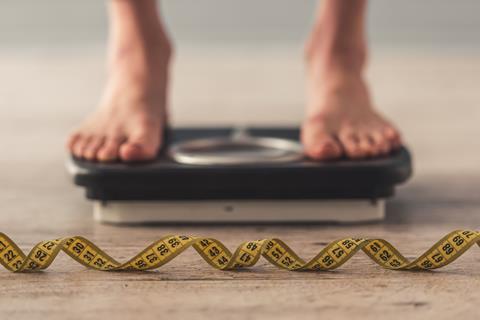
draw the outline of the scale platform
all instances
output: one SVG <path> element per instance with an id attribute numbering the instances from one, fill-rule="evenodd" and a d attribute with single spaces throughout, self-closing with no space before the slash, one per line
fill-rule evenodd
<path id="1" fill-rule="evenodd" d="M 75 183 L 85 188 L 87 198 L 94 201 L 94 216 L 97 221 L 122 224 L 151 223 L 169 223 L 300 222 L 358 222 L 380 220 L 385 217 L 385 199 L 393 196 L 395 186 L 407 180 L 412 172 L 410 155 L 407 149 L 403 148 L 385 157 L 355 161 L 346 159 L 324 162 L 309 160 L 300 153 L 286 161 L 247 161 L 243 163 L 222 162 L 214 164 L 202 163 L 201 156 L 195 157 L 195 152 L 188 154 L 192 163 L 171 152 L 177 145 L 198 139 L 206 140 L 230 137 L 234 130 L 230 128 L 179 128 L 168 130 L 165 147 L 155 161 L 140 163 L 101 163 L 72 158 L 66 163 Z M 274 140 L 291 142 L 297 144 L 299 140 L 299 128 L 248 128 L 248 135 L 267 143 Z M 252 150 L 238 151 L 247 155 Z"/>

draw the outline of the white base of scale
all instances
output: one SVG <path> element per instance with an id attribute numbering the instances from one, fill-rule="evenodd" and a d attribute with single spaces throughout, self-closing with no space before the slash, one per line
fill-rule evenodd
<path id="1" fill-rule="evenodd" d="M 177 223 L 252 223 L 258 222 L 268 223 L 277 222 L 281 223 L 324 222 L 350 223 L 382 220 L 385 216 L 385 199 L 370 200 L 345 200 L 239 200 L 163 201 L 94 201 L 94 219 L 100 222 L 122 224 Z"/>

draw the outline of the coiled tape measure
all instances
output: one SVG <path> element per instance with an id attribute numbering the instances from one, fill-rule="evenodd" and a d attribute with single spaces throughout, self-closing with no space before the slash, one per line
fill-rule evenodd
<path id="1" fill-rule="evenodd" d="M 62 238 L 39 242 L 26 256 L 22 251 L 9 237 L 0 232 L 0 263 L 8 270 L 14 272 L 26 272 L 46 269 L 54 260 L 58 253 L 62 251 L 87 268 L 103 271 L 139 271 L 155 269 L 164 265 L 191 246 L 196 250 L 203 259 L 213 267 L 220 270 L 231 270 L 254 266 L 261 256 L 278 268 L 294 271 L 319 271 L 336 269 L 346 262 L 357 252 L 361 250 L 376 263 L 386 269 L 395 270 L 426 270 L 439 268 L 448 265 L 459 257 L 475 243 L 480 246 L 480 231 L 458 230 L 446 235 L 417 259 L 410 261 L 406 258 L 386 240 L 380 239 L 345 238 L 331 242 L 312 259 L 307 262 L 301 258 L 280 239 L 267 239 L 245 242 L 240 245 L 233 254 L 218 240 L 210 238 L 183 236 L 166 236 L 155 242 L 126 262 L 122 263 L 117 261 L 89 240 L 80 236 Z"/>

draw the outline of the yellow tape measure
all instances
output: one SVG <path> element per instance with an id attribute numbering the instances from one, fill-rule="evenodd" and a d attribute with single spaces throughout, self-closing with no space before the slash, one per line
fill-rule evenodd
<path id="1" fill-rule="evenodd" d="M 406 258 L 386 240 L 380 239 L 345 238 L 331 242 L 312 259 L 307 262 L 301 258 L 280 239 L 266 239 L 247 242 L 242 243 L 233 254 L 219 241 L 211 238 L 183 236 L 166 236 L 153 243 L 125 263 L 120 263 L 99 248 L 89 240 L 79 236 L 63 238 L 39 242 L 26 256 L 22 251 L 9 237 L 0 232 L 0 263 L 8 270 L 14 272 L 26 272 L 46 269 L 50 265 L 61 250 L 81 264 L 92 269 L 104 271 L 136 271 L 156 269 L 164 265 L 191 246 L 199 253 L 201 257 L 213 267 L 220 270 L 230 270 L 254 266 L 261 256 L 274 265 L 280 268 L 293 271 L 316 271 L 336 269 L 350 259 L 357 251 L 361 250 L 376 263 L 384 268 L 394 270 L 423 270 L 440 268 L 449 264 L 459 257 L 476 242 L 480 247 L 480 232 L 465 230 L 457 230 L 446 235 L 428 250 L 414 261 L 410 261 Z"/>

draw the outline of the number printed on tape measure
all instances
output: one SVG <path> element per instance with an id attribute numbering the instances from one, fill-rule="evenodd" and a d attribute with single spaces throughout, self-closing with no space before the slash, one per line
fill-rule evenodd
<path id="1" fill-rule="evenodd" d="M 42 270 L 48 267 L 53 261 L 59 252 L 62 251 L 87 268 L 103 271 L 128 271 L 132 270 L 141 271 L 159 268 L 180 254 L 189 247 L 193 246 L 204 260 L 214 267 L 220 270 L 233 270 L 238 268 L 251 267 L 262 257 L 275 266 L 283 269 L 295 271 L 319 271 L 336 269 L 350 259 L 357 251 L 361 250 L 371 259 L 381 267 L 392 270 L 428 270 L 446 266 L 455 260 L 474 244 L 480 245 L 480 232 L 468 230 L 456 230 L 446 235 L 417 259 L 411 261 L 406 258 L 392 245 L 388 241 L 380 239 L 345 238 L 330 243 L 316 256 L 309 261 L 305 261 L 296 254 L 289 246 L 279 239 L 267 239 L 243 242 L 233 254 L 220 241 L 210 238 L 194 237 L 182 235 L 175 235 L 164 237 L 147 247 L 125 263 L 118 262 L 101 249 L 84 237 L 70 237 L 43 241 L 38 244 L 26 255 L 7 235 L 0 233 L 0 263 L 8 270 L 14 272 L 22 272 Z"/>

